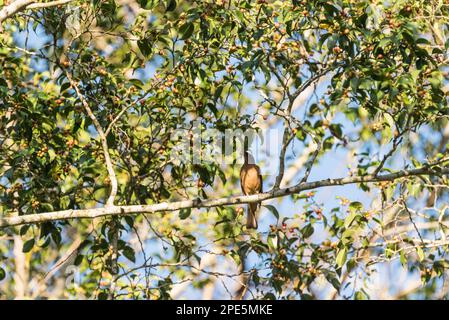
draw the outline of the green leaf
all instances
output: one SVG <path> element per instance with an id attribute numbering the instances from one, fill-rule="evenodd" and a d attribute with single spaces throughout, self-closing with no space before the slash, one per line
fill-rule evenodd
<path id="1" fill-rule="evenodd" d="M 186 23 L 180 27 L 179 31 L 181 35 L 181 39 L 184 40 L 188 39 L 192 35 L 194 30 L 194 26 L 193 23 L 189 22 Z"/>
<path id="2" fill-rule="evenodd" d="M 109 296 L 107 292 L 102 292 L 98 294 L 98 299 L 101 300 L 107 300 Z"/>
<path id="3" fill-rule="evenodd" d="M 361 291 L 358 291 L 355 293 L 355 297 L 354 295 L 355 300 L 367 300 L 368 298 L 366 294 Z"/>
<path id="4" fill-rule="evenodd" d="M 355 210 L 359 211 L 363 209 L 363 204 L 359 202 L 351 202 L 349 206 L 349 208 Z"/>
<path id="5" fill-rule="evenodd" d="M 61 236 L 60 232 L 56 229 L 55 230 L 51 232 L 51 236 L 52 240 L 56 243 L 55 244 L 59 245 L 61 242 Z"/>
<path id="6" fill-rule="evenodd" d="M 233 251 L 231 251 L 230 254 L 231 258 L 234 260 L 237 265 L 240 265 L 241 263 L 241 257 L 237 252 Z"/>
<path id="7" fill-rule="evenodd" d="M 6 273 L 4 269 L 0 267 L 0 281 L 1 281 L 6 277 Z"/>
<path id="8" fill-rule="evenodd" d="M 266 208 L 274 215 L 277 220 L 279 220 L 279 213 L 276 208 L 272 205 L 262 205 Z"/>
<path id="9" fill-rule="evenodd" d="M 61 93 L 70 88 L 71 86 L 70 82 L 66 82 L 62 84 L 60 88 L 60 91 Z"/>
<path id="10" fill-rule="evenodd" d="M 379 41 L 378 47 L 383 48 L 387 47 L 391 42 L 391 38 L 387 37 L 384 38 Z"/>
<path id="11" fill-rule="evenodd" d="M 29 240 L 24 243 L 22 252 L 25 253 L 29 252 L 34 246 L 35 242 L 35 240 L 33 239 L 31 239 Z"/>
<path id="12" fill-rule="evenodd" d="M 144 85 L 142 81 L 138 79 L 134 78 L 129 80 L 133 85 L 139 89 L 142 89 Z"/>
<path id="13" fill-rule="evenodd" d="M 152 48 L 149 41 L 146 39 L 141 39 L 143 40 L 138 40 L 137 43 L 139 49 L 144 56 L 148 56 L 151 54 L 152 50 Z"/>
<path id="14" fill-rule="evenodd" d="M 48 246 L 51 242 L 51 237 L 47 237 L 46 236 L 45 241 L 41 241 L 43 240 L 41 238 L 39 242 L 43 242 L 40 244 L 38 242 L 38 246 L 42 248 L 44 248 L 48 247 Z"/>
<path id="15" fill-rule="evenodd" d="M 301 232 L 303 236 L 303 238 L 308 238 L 314 233 L 314 229 L 312 225 L 311 224 L 307 224 L 301 231 Z"/>
<path id="16" fill-rule="evenodd" d="M 135 262 L 135 253 L 133 249 L 131 247 L 127 246 L 126 246 L 123 251 L 123 255 L 129 260 L 133 262 Z"/>
<path id="17" fill-rule="evenodd" d="M 186 209 L 181 209 L 179 213 L 179 217 L 182 221 L 183 220 L 189 217 L 191 213 L 191 208 L 184 208 Z"/>
<path id="18" fill-rule="evenodd" d="M 7 87 L 8 85 L 6 81 L 2 78 L 0 78 L 0 87 Z"/>
<path id="19" fill-rule="evenodd" d="M 75 258 L 74 263 L 74 265 L 77 266 L 79 266 L 83 260 L 84 259 L 84 255 L 79 255 Z"/>
<path id="20" fill-rule="evenodd" d="M 425 256 L 423 251 L 421 247 L 418 247 L 416 248 L 419 261 L 422 262 L 424 260 Z"/>
<path id="21" fill-rule="evenodd" d="M 325 276 L 328 282 L 332 284 L 332 285 L 338 292 L 340 289 L 340 287 L 341 285 L 338 279 L 335 274 L 336 273 L 331 272 L 329 274 L 328 272 Z"/>
<path id="22" fill-rule="evenodd" d="M 133 217 L 129 216 L 125 216 L 125 221 L 129 227 L 131 229 L 132 229 L 134 225 L 134 221 Z"/>
<path id="23" fill-rule="evenodd" d="M 353 229 L 347 229 L 342 233 L 341 240 L 344 245 L 347 245 L 353 242 L 354 235 L 356 231 Z"/>
<path id="24" fill-rule="evenodd" d="M 407 266 L 407 260 L 405 254 L 403 250 L 401 250 L 400 253 L 400 260 L 401 264 L 405 269 Z"/>
<path id="25" fill-rule="evenodd" d="M 62 196 L 59 201 L 60 203 L 61 208 L 63 209 L 67 209 L 69 207 L 70 203 L 70 197 L 68 196 Z"/>
<path id="26" fill-rule="evenodd" d="M 265 300 L 277 300 L 276 296 L 272 293 L 266 293 L 263 298 Z"/>
<path id="27" fill-rule="evenodd" d="M 225 173 L 220 169 L 218 168 L 217 172 L 223 184 L 226 184 L 226 180 L 227 181 Z"/>
<path id="28" fill-rule="evenodd" d="M 166 12 L 174 11 L 176 8 L 177 4 L 175 0 L 169 0 L 167 1 Z"/>
<path id="29" fill-rule="evenodd" d="M 329 128 L 330 131 L 336 138 L 341 139 L 343 138 L 343 133 L 342 129 L 341 124 L 331 124 Z"/>
<path id="30" fill-rule="evenodd" d="M 267 243 L 270 248 L 274 250 L 278 247 L 277 246 L 275 239 L 276 241 L 276 236 L 274 235 L 268 235 L 267 239 Z"/>
<path id="31" fill-rule="evenodd" d="M 342 249 L 341 249 L 337 255 L 336 260 L 337 265 L 340 269 L 345 263 L 347 258 L 347 249 L 346 247 Z"/>
<path id="32" fill-rule="evenodd" d="M 48 152 L 49 158 L 51 163 L 56 157 L 56 154 L 54 150 L 53 149 L 49 149 Z"/>
<path id="33" fill-rule="evenodd" d="M 357 212 L 351 210 L 349 214 L 346 218 L 344 222 L 344 224 L 345 228 L 349 228 L 354 220 L 358 215 Z"/>
<path id="34" fill-rule="evenodd" d="M 22 236 L 26 234 L 30 226 L 31 225 L 25 225 L 21 227 L 20 230 L 19 234 Z"/>
<path id="35" fill-rule="evenodd" d="M 145 10 L 150 10 L 154 8 L 159 2 L 158 0 L 139 0 L 138 2 L 142 8 L 147 9 Z"/>

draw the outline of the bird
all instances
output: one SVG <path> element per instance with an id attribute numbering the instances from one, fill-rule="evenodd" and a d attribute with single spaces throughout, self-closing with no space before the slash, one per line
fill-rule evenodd
<path id="1" fill-rule="evenodd" d="M 244 195 L 251 195 L 261 193 L 263 188 L 263 182 L 259 166 L 255 164 L 254 158 L 249 151 L 245 151 L 244 156 L 244 163 L 241 168 L 240 173 L 240 180 L 242 191 Z M 254 203 L 249 203 L 248 208 L 246 227 L 249 229 L 258 229 L 257 217 L 258 209 L 259 211 L 262 202 L 252 202 Z"/>

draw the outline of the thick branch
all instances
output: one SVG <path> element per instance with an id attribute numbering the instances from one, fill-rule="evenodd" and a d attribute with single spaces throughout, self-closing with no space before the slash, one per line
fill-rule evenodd
<path id="1" fill-rule="evenodd" d="M 397 179 L 411 176 L 438 175 L 449 174 L 449 168 L 441 168 L 437 170 L 426 166 L 421 168 L 409 170 L 404 169 L 393 173 L 381 175 L 370 175 L 332 179 L 328 179 L 304 183 L 300 183 L 293 187 L 274 190 L 269 192 L 246 196 L 236 196 L 217 199 L 203 200 L 197 199 L 174 202 L 170 202 L 148 205 L 110 206 L 100 208 L 73 210 L 68 210 L 17 216 L 0 219 L 0 228 L 28 224 L 40 223 L 50 221 L 86 218 L 91 219 L 106 216 L 116 216 L 143 213 L 150 213 L 179 210 L 185 208 L 207 208 L 228 205 L 257 202 L 274 198 L 278 198 L 308 190 L 329 186 L 337 186 L 350 184 L 374 182 L 387 181 L 393 181 Z"/>
<path id="2" fill-rule="evenodd" d="M 44 2 L 40 2 L 32 1 L 36 3 L 34 3 L 27 6 L 26 9 L 34 9 L 45 8 L 62 5 L 63 5 L 71 2 L 75 0 L 56 0 L 58 1 Z"/>
<path id="3" fill-rule="evenodd" d="M 0 10 L 0 23 L 1 23 L 8 18 L 12 16 L 16 13 L 23 9 L 27 6 L 37 1 L 35 0 L 17 0 L 12 3 L 4 7 Z"/>
<path id="4" fill-rule="evenodd" d="M 8 5 L 3 7 L 0 11 L 0 23 L 16 14 L 18 12 L 27 9 L 35 9 L 51 7 L 65 4 L 74 1 L 72 0 L 61 0 L 49 2 L 41 3 L 36 0 L 17 0 L 12 3 Z M 1 26 L 0 29 L 1 32 Z"/>

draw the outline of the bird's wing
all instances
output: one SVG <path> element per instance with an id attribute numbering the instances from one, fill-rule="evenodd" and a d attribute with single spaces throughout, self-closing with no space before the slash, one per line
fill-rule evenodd
<path id="1" fill-rule="evenodd" d="M 246 174 L 247 168 L 243 165 L 240 171 L 240 181 L 242 192 L 244 195 L 248 195 L 247 194 L 244 188 L 246 178 Z"/>
<path id="2" fill-rule="evenodd" d="M 258 192 L 261 193 L 263 192 L 263 182 L 261 173 L 260 168 L 259 166 L 256 166 L 258 174 L 258 177 L 260 182 L 260 186 Z"/>

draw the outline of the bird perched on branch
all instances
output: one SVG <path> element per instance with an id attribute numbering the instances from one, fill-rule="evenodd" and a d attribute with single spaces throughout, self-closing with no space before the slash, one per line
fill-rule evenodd
<path id="1" fill-rule="evenodd" d="M 259 166 L 255 164 L 254 157 L 247 151 L 245 151 L 244 156 L 244 163 L 241 168 L 240 173 L 240 179 L 242 191 L 244 195 L 251 195 L 261 193 L 263 184 Z M 259 202 L 248 203 L 247 221 L 246 225 L 248 229 L 257 229 L 258 225 L 257 220 L 257 215 L 260 208 L 261 203 Z"/>

